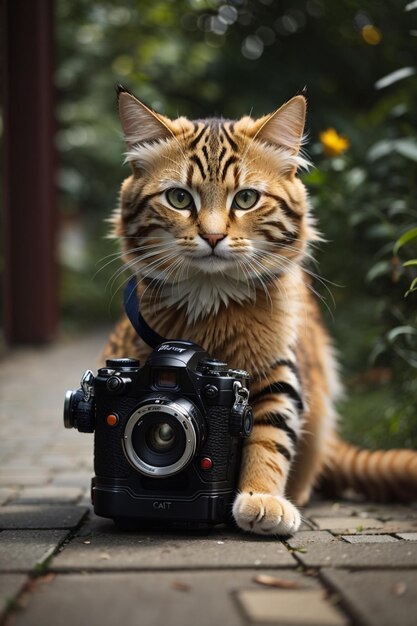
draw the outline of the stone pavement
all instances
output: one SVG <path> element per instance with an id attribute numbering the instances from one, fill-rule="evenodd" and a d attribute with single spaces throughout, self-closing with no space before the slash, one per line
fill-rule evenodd
<path id="1" fill-rule="evenodd" d="M 50 348 L 17 350 L 5 355 L 1 361 L 0 452 L 0 621 L 9 626 L 66 626 L 90 624 L 134 626 L 176 626 L 226 624 L 230 626 L 272 624 L 283 626 L 335 626 L 352 625 L 405 626 L 417 623 L 417 507 L 315 501 L 303 511 L 304 522 L 301 532 L 286 541 L 249 536 L 221 527 L 207 534 L 176 532 L 120 532 L 108 520 L 95 517 L 89 505 L 89 485 L 92 472 L 93 436 L 63 429 L 62 408 L 66 388 L 77 388 L 81 373 L 89 367 L 95 370 L 95 360 L 106 335 L 98 332 L 92 336 L 63 341 Z"/>

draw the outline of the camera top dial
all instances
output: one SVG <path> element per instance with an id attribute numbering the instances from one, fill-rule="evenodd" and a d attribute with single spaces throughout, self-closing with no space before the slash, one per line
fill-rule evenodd
<path id="1" fill-rule="evenodd" d="M 112 358 L 106 360 L 106 367 L 109 369 L 121 371 L 119 370 L 125 370 L 136 369 L 140 367 L 140 362 L 138 359 L 128 358 Z"/>
<path id="2" fill-rule="evenodd" d="M 213 375 L 218 376 L 223 375 L 227 375 L 228 371 L 228 364 L 219 360 L 212 358 L 206 358 L 198 362 L 197 370 L 207 375 Z"/>

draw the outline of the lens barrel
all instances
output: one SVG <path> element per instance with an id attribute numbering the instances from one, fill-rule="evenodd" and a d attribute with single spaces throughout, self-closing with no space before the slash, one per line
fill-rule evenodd
<path id="1" fill-rule="evenodd" d="M 191 401 L 183 398 L 149 398 L 134 411 L 127 422 L 123 438 L 123 446 L 125 455 L 130 464 L 138 471 L 148 476 L 158 477 L 171 476 L 183 470 L 193 459 L 204 437 L 204 421 L 199 411 Z"/>
<path id="2" fill-rule="evenodd" d="M 73 412 L 74 405 L 74 401 L 76 397 L 78 392 L 74 391 L 68 390 L 65 395 L 64 408 L 64 424 L 65 428 L 75 428 L 74 411 Z"/>
<path id="3" fill-rule="evenodd" d="M 93 399 L 86 401 L 84 399 L 84 394 L 82 388 L 75 391 L 66 391 L 63 416 L 65 429 L 75 428 L 80 432 L 93 433 L 95 428 L 95 407 Z"/>

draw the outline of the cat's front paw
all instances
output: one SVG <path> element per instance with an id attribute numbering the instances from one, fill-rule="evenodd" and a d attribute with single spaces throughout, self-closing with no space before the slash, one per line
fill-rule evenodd
<path id="1" fill-rule="evenodd" d="M 297 531 L 301 523 L 301 519 L 300 514 L 295 506 L 284 497 L 271 495 L 271 494 L 243 492 L 237 495 L 233 505 L 233 515 L 236 522 L 241 529 L 259 534 L 277 535 L 286 536 L 292 534 Z"/>

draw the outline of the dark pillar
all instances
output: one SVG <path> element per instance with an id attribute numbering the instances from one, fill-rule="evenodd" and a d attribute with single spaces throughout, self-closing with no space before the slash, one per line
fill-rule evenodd
<path id="1" fill-rule="evenodd" d="M 53 49 L 53 0 L 2 0 L 2 17 L 4 72 L 4 234 L 5 239 L 4 314 L 6 340 L 9 344 L 46 342 L 53 337 L 57 322 L 57 274 L 55 254 L 56 214 L 54 130 Z"/>

